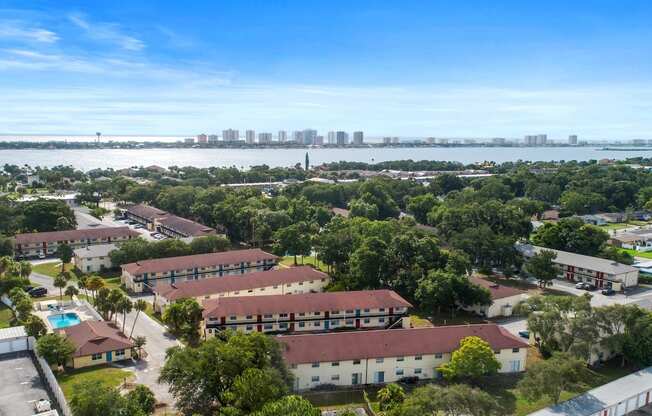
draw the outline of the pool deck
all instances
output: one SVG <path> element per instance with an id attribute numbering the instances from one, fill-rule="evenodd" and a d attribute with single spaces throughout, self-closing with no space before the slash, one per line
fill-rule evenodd
<path id="1" fill-rule="evenodd" d="M 87 306 L 86 306 L 81 303 L 74 302 L 70 305 L 65 307 L 60 310 L 52 310 L 42 311 L 38 310 L 33 312 L 36 316 L 38 316 L 45 322 L 49 332 L 53 332 L 55 329 L 47 318 L 53 315 L 58 315 L 68 313 L 73 313 L 77 314 L 81 321 L 92 320 L 96 320 L 94 316 Z"/>

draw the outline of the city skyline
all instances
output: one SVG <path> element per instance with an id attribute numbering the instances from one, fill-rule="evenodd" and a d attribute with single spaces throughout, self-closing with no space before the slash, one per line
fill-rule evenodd
<path id="1" fill-rule="evenodd" d="M 185 8 L 173 2 L 104 5 L 72 0 L 65 5 L 52 1 L 21 2 L 10 0 L 0 5 L 0 105 L 0 133 L 90 135 L 97 131 L 110 135 L 187 135 L 197 131 L 221 132 L 224 125 L 236 125 L 262 132 L 275 132 L 300 123 L 326 133 L 334 126 L 349 132 L 361 130 L 369 137 L 521 137 L 540 131 L 560 140 L 576 133 L 580 138 L 621 140 L 648 139 L 652 130 L 652 55 L 650 51 L 652 5 L 644 1 L 573 3 L 554 1 L 541 5 L 507 1 L 488 5 L 477 0 L 456 4 L 425 4 L 410 1 L 397 5 L 362 2 L 297 3 L 225 2 Z"/>

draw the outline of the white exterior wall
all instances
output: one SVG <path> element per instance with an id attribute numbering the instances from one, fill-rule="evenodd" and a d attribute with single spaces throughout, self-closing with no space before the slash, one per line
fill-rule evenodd
<path id="1" fill-rule="evenodd" d="M 324 288 L 330 281 L 330 277 L 325 276 L 324 278 L 285 284 L 265 286 L 239 291 L 231 291 L 216 293 L 194 298 L 201 304 L 205 300 L 222 297 L 245 296 L 275 295 L 290 294 L 297 294 L 315 292 L 322 292 Z M 154 302 L 154 306 L 158 311 L 162 312 L 164 308 L 168 306 L 170 302 L 165 298 L 156 294 Z M 123 275 L 129 273 L 124 272 Z"/>
<path id="2" fill-rule="evenodd" d="M 300 391 L 312 389 L 323 384 L 332 384 L 343 387 L 352 386 L 353 374 L 358 374 L 359 384 L 378 384 L 378 372 L 384 372 L 384 383 L 395 382 L 404 377 L 418 377 L 422 379 L 431 379 L 439 377 L 436 368 L 451 360 L 451 353 L 444 353 L 440 355 L 431 354 L 421 356 L 420 360 L 415 356 L 400 357 L 386 357 L 381 360 L 373 359 L 361 359 L 358 365 L 351 360 L 339 362 L 337 366 L 333 366 L 333 362 L 320 362 L 318 367 L 313 367 L 312 363 L 294 365 L 290 368 L 295 377 L 295 390 Z M 524 371 L 526 362 L 527 348 L 519 348 L 517 353 L 509 349 L 503 349 L 496 356 L 501 365 L 499 372 L 504 373 Z M 512 365 L 518 365 L 518 370 L 512 372 Z M 320 377 L 314 381 L 313 377 Z"/>
<path id="3" fill-rule="evenodd" d="M 80 257 L 76 255 L 74 258 L 74 263 L 78 269 L 85 273 L 92 272 L 98 272 L 104 269 L 110 269 L 112 266 L 110 256 L 92 257 Z"/>
<path id="4" fill-rule="evenodd" d="M 490 318 L 503 316 L 508 317 L 512 315 L 514 306 L 528 297 L 525 293 L 513 296 L 494 300 L 491 305 L 485 306 L 479 305 L 475 305 L 465 309 L 465 310 Z"/>
<path id="5" fill-rule="evenodd" d="M 330 318 L 326 319 L 324 311 L 299 313 L 294 313 L 294 327 L 293 332 L 310 331 L 320 331 L 340 329 L 345 328 L 352 329 L 356 328 L 356 320 L 359 320 L 359 329 L 383 328 L 390 323 L 389 308 L 385 308 L 382 312 L 378 309 L 372 309 L 367 312 L 361 311 L 361 315 L 356 317 L 354 311 L 342 311 L 337 314 L 330 313 Z M 230 329 L 237 330 L 247 333 L 258 332 L 257 326 L 261 325 L 261 332 L 280 332 L 290 330 L 289 315 L 270 314 L 262 316 L 262 322 L 257 322 L 257 315 L 226 317 L 225 325 Z M 221 325 L 220 318 L 214 318 L 207 321 L 202 321 L 206 336 L 214 336 L 220 329 L 206 328 L 206 324 L 215 325 Z M 408 308 L 395 308 L 393 316 L 406 313 Z M 410 318 L 405 316 L 402 323 L 402 328 L 409 328 Z M 326 327 L 326 321 L 330 324 Z"/>
<path id="6" fill-rule="evenodd" d="M 18 253 L 28 257 L 33 256 L 37 256 L 41 254 L 50 255 L 54 255 L 57 250 L 59 242 L 47 243 L 46 252 L 43 251 L 43 242 L 38 243 L 28 244 L 22 244 L 20 250 L 16 249 Z M 86 247 L 90 245 L 107 244 L 117 244 L 131 240 L 127 237 L 112 237 L 111 239 L 105 238 L 85 240 L 81 240 L 61 241 L 70 246 L 73 250 Z"/>

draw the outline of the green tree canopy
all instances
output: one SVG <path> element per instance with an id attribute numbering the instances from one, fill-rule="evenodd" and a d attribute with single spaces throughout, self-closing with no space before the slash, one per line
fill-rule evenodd
<path id="1" fill-rule="evenodd" d="M 490 345 L 479 337 L 471 336 L 465 338 L 460 341 L 460 347 L 452 353 L 451 361 L 442 365 L 437 369 L 448 379 L 469 379 L 473 380 L 485 375 L 489 375 L 497 373 L 501 366 L 500 362 L 496 359 L 495 354 Z"/>

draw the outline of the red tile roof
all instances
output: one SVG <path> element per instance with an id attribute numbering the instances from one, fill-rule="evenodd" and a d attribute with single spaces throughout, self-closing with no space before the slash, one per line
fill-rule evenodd
<path id="1" fill-rule="evenodd" d="M 21 244 L 48 243 L 60 241 L 68 241 L 92 239 L 105 239 L 109 237 L 114 238 L 131 236 L 133 238 L 138 237 L 139 233 L 126 227 L 97 227 L 99 228 L 82 229 L 62 231 L 17 234 L 15 237 L 16 244 Z"/>
<path id="2" fill-rule="evenodd" d="M 428 328 L 421 328 L 363 331 L 341 332 L 299 335 L 279 336 L 275 338 L 284 345 L 284 357 L 289 364 L 341 361 L 359 359 L 423 355 L 438 353 L 449 353 L 457 349 L 461 340 L 469 336 L 477 336 L 489 343 L 494 350 L 513 348 L 525 348 L 529 345 L 496 324 L 479 324 L 477 325 L 443 326 Z"/>
<path id="3" fill-rule="evenodd" d="M 151 221 L 156 218 L 164 217 L 169 214 L 165 211 L 145 204 L 138 204 L 127 207 L 126 211 L 140 217 L 145 218 Z"/>
<path id="4" fill-rule="evenodd" d="M 228 297 L 207 300 L 203 302 L 205 318 L 212 317 L 239 316 L 320 311 L 346 311 L 344 310 L 411 307 L 412 305 L 395 292 L 390 290 L 368 290 L 362 291 L 314 293 L 279 295 Z"/>
<path id="5" fill-rule="evenodd" d="M 76 349 L 74 356 L 78 357 L 118 350 L 132 348 L 134 345 L 132 341 L 117 328 L 114 324 L 101 321 L 83 321 L 80 324 L 68 327 L 61 330 L 70 341 L 75 345 Z"/>
<path id="6" fill-rule="evenodd" d="M 320 280 L 329 276 L 324 273 L 316 270 L 308 266 L 297 266 L 299 267 L 282 268 L 275 270 L 249 273 L 239 276 L 228 276 L 188 281 L 181 282 L 173 284 L 157 284 L 153 289 L 157 294 L 171 301 L 183 298 L 199 297 L 204 296 L 227 292 L 240 291 L 275 285 L 280 285 L 305 281 Z"/>
<path id="7" fill-rule="evenodd" d="M 479 277 L 471 277 L 470 281 L 475 284 L 488 289 L 491 295 L 492 300 L 505 298 L 513 296 L 521 295 L 527 293 L 526 291 L 511 287 L 502 285 Z"/>
<path id="8" fill-rule="evenodd" d="M 246 249 L 244 250 L 235 250 L 223 252 L 213 253 L 145 260 L 133 263 L 125 264 L 121 266 L 123 270 L 128 272 L 133 275 L 145 273 L 153 273 L 164 272 L 172 270 L 208 267 L 215 266 L 222 264 L 237 264 L 243 262 L 248 262 L 253 263 L 264 260 L 278 260 L 277 256 L 263 251 L 259 249 Z"/>

